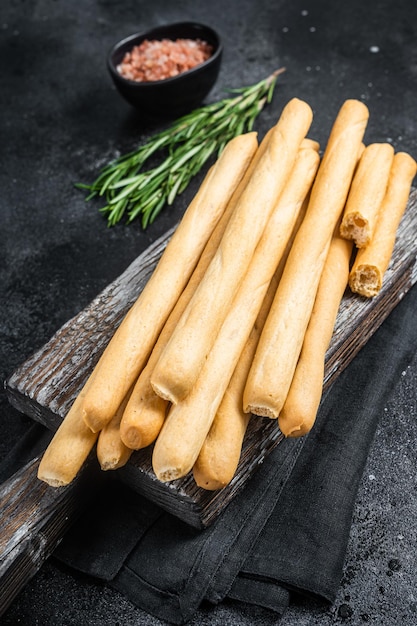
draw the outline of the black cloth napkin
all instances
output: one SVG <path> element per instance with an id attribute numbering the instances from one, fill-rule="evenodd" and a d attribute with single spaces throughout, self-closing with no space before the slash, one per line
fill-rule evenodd
<path id="1" fill-rule="evenodd" d="M 159 618 L 175 624 L 182 624 L 189 620 L 204 600 L 214 603 L 230 598 L 269 608 L 282 615 L 288 606 L 293 592 L 310 595 L 328 602 L 333 602 L 340 584 L 356 494 L 379 418 L 401 373 L 417 350 L 417 287 L 413 287 L 323 398 L 315 426 L 306 438 L 285 440 L 268 456 L 244 489 L 229 505 L 211 527 L 202 531 L 194 529 L 111 479 L 95 503 L 69 532 L 54 555 L 75 569 L 99 578 L 123 593 L 135 604 Z M 23 461 L 21 445 L 18 460 Z"/>

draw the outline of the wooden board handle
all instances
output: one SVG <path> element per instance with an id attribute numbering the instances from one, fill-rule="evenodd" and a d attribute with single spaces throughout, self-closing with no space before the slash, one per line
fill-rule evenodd
<path id="1" fill-rule="evenodd" d="M 69 486 L 57 489 L 48 486 L 37 478 L 39 460 L 37 456 L 0 486 L 0 616 L 2 615 L 27 582 L 31 579 L 54 550 L 68 529 L 85 507 L 87 499 L 90 470 L 87 466 Z"/>

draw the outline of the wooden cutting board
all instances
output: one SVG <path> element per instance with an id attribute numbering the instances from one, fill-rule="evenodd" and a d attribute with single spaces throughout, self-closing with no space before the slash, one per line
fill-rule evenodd
<path id="1" fill-rule="evenodd" d="M 63 326 L 45 345 L 22 364 L 6 381 L 6 391 L 11 404 L 20 411 L 52 430 L 57 428 L 92 370 L 116 328 L 145 285 L 172 234 L 173 229 L 152 245 L 129 266 L 126 271 L 105 289 L 82 311 Z M 167 484 L 162 483 L 156 479 L 151 466 L 151 448 L 134 452 L 128 464 L 114 473 L 118 478 L 162 507 L 197 528 L 207 527 L 242 488 L 265 457 L 278 444 L 285 445 L 285 441 L 278 429 L 276 420 L 253 417 L 249 424 L 238 469 L 230 485 L 216 492 L 206 491 L 196 486 L 191 475 Z M 324 390 L 328 389 L 406 293 L 417 280 L 417 190 L 412 189 L 408 205 L 399 228 L 393 257 L 380 293 L 375 299 L 366 299 L 353 294 L 347 289 L 341 304 L 331 344 L 327 352 L 324 385 Z"/>

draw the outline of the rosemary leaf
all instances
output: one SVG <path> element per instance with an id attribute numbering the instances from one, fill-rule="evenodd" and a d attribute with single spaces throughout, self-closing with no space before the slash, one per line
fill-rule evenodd
<path id="1" fill-rule="evenodd" d="M 191 180 L 215 153 L 219 155 L 227 143 L 236 136 L 252 130 L 257 116 L 272 99 L 278 75 L 284 71 L 282 68 L 254 85 L 230 90 L 233 96 L 198 108 L 175 121 L 171 126 L 154 135 L 143 145 L 104 166 L 94 182 L 90 184 L 77 183 L 76 187 L 88 192 L 86 201 L 98 196 L 105 198 L 106 204 L 98 210 L 106 217 L 109 226 L 114 226 L 124 218 L 128 224 L 140 217 L 142 229 L 147 228 L 156 218 L 165 206 L 170 206 L 178 195 L 186 189 Z M 150 169 L 144 168 L 151 157 L 158 154 L 161 161 L 159 165 Z"/>

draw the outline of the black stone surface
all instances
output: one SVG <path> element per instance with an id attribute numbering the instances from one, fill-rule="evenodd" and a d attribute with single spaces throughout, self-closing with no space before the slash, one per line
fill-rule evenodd
<path id="1" fill-rule="evenodd" d="M 251 84 L 282 65 L 287 68 L 277 87 L 274 101 L 263 113 L 256 126 L 261 136 L 275 122 L 283 105 L 294 96 L 307 100 L 315 111 L 311 135 L 324 144 L 339 107 L 346 98 L 362 99 L 371 112 L 366 141 L 388 141 L 417 157 L 417 5 L 414 1 L 382 0 L 371 4 L 356 0 L 343 4 L 325 0 L 228 0 L 182 0 L 179 4 L 165 0 L 80 1 L 71 3 L 60 0 L 3 0 L 0 9 L 1 125 L 0 212 L 0 366 L 2 380 L 125 268 L 132 260 L 181 216 L 199 180 L 144 233 L 137 224 L 108 228 L 95 203 L 85 203 L 84 194 L 74 187 L 75 181 L 91 182 L 102 164 L 136 146 L 160 126 L 145 121 L 117 95 L 105 68 L 105 57 L 110 46 L 121 37 L 158 24 L 188 19 L 206 23 L 220 31 L 225 47 L 222 69 L 208 100 L 220 99 L 228 88 Z M 271 613 L 232 603 L 202 608 L 191 624 L 300 625 L 362 624 L 415 626 L 417 622 L 417 580 L 415 550 L 417 542 L 416 452 L 417 428 L 417 356 L 393 386 L 391 400 L 384 409 L 358 496 L 342 585 L 336 602 L 332 608 L 306 601 L 294 604 L 282 619 Z M 52 557 L 39 571 L 0 619 L 0 624 L 49 625 L 161 625 L 115 592 L 64 569 Z M 10 407 L 3 393 L 0 400 L 0 460 L 29 426 L 30 420 Z"/>

